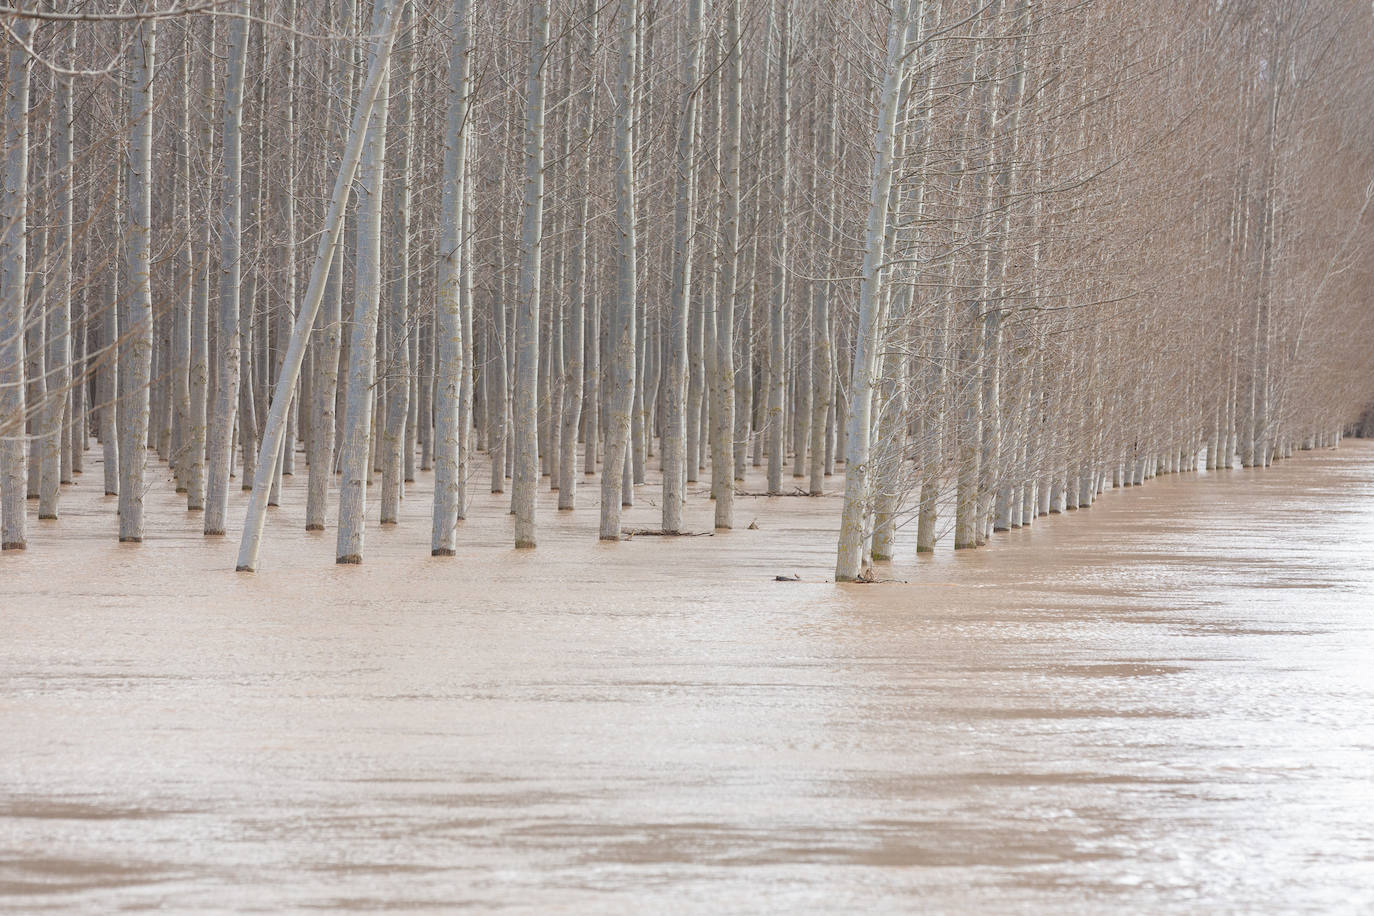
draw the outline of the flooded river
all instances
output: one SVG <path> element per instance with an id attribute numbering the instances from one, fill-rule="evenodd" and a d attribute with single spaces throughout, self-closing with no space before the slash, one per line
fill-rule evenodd
<path id="1" fill-rule="evenodd" d="M 545 501 L 539 550 L 515 553 L 499 497 L 480 496 L 455 560 L 431 560 L 423 485 L 396 529 L 369 528 L 365 566 L 335 567 L 332 537 L 303 534 L 299 476 L 271 523 L 258 576 L 233 573 L 235 538 L 207 542 L 167 488 L 151 492 L 147 544 L 118 545 L 112 500 L 100 496 L 98 463 L 67 493 L 63 520 L 32 524 L 30 551 L 0 557 L 0 910 L 100 912 L 155 906 L 175 912 L 500 910 L 531 913 L 1004 912 L 1368 912 L 1374 909 L 1374 444 L 1352 443 L 1260 471 L 1176 476 L 1104 496 L 1093 510 L 1044 519 L 979 551 L 914 560 L 882 569 L 896 584 L 830 585 L 839 499 L 742 499 L 739 517 L 760 527 L 709 537 L 598 544 L 594 507 L 559 517 Z M 649 488 L 627 523 L 653 524 Z M 704 530 L 710 506 L 695 498 L 687 521 Z"/>

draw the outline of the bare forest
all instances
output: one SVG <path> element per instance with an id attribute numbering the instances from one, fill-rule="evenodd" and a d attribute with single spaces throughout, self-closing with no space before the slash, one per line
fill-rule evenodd
<path id="1" fill-rule="evenodd" d="M 748 524 L 734 506 L 749 473 L 773 496 L 835 496 L 836 580 L 868 579 L 874 562 L 943 545 L 972 549 L 1048 514 L 1089 508 L 1103 491 L 1197 469 L 1255 468 L 1340 441 L 1374 400 L 1374 18 L 1364 1 L 952 0 L 484 0 L 212 0 L 143 5 L 29 0 L 4 6 L 3 195 L 0 199 L 0 506 L 5 550 L 44 550 L 43 520 L 60 517 L 65 486 L 104 487 L 124 542 L 145 538 L 144 498 L 166 470 L 208 537 L 242 532 L 238 569 L 271 567 L 261 540 L 289 476 L 306 476 L 306 528 L 336 536 L 338 563 L 366 563 L 369 527 L 394 524 L 419 475 L 433 475 L 432 555 L 455 555 L 476 488 L 508 495 L 514 546 L 538 549 L 540 490 L 557 490 L 557 509 L 594 517 L 602 540 L 622 537 L 622 507 L 654 501 L 664 535 L 685 534 L 684 505 L 709 498 L 720 530 Z M 229 518 L 231 490 L 251 490 L 244 519 Z"/>

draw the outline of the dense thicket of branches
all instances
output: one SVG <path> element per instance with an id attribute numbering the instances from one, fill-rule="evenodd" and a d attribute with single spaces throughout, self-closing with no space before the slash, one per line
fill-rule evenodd
<path id="1" fill-rule="evenodd" d="M 537 543 L 536 488 L 555 486 L 563 510 L 597 504 L 578 478 L 600 473 L 600 535 L 611 539 L 650 471 L 662 468 L 663 530 L 680 532 L 691 483 L 709 478 L 717 527 L 732 526 L 734 488 L 756 464 L 770 493 L 824 492 L 836 467 L 847 472 L 837 577 L 857 578 L 870 558 L 891 558 L 897 531 L 912 520 L 919 551 L 950 527 L 960 548 L 1050 512 L 1087 507 L 1103 489 L 1195 467 L 1258 466 L 1334 440 L 1374 399 L 1374 116 L 1374 13 L 1357 0 L 1228 2 L 854 0 L 451 0 L 246 0 L 157 11 L 77 2 L 6 8 L 0 264 L 0 498 L 5 548 L 26 545 L 26 496 L 55 518 L 63 484 L 82 471 L 92 436 L 102 444 L 106 493 L 118 494 L 122 539 L 141 540 L 150 455 L 167 462 L 209 535 L 225 532 L 230 474 L 254 492 L 239 565 L 254 569 L 265 508 L 280 499 L 282 474 L 309 473 L 307 527 L 338 526 L 340 562 L 362 561 L 366 513 L 394 523 L 408 483 L 436 468 L 433 553 L 453 554 L 471 486 L 511 487 L 517 545 Z"/>

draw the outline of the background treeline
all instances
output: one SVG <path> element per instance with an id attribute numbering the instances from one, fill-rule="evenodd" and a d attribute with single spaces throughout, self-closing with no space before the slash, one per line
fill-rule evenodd
<path id="1" fill-rule="evenodd" d="M 150 456 L 166 461 L 208 535 L 226 531 L 230 486 L 254 488 L 239 566 L 254 569 L 266 506 L 280 500 L 282 475 L 307 474 L 307 528 L 337 527 L 339 561 L 361 562 L 366 518 L 395 522 L 409 482 L 434 470 L 433 553 L 453 554 L 472 487 L 510 492 L 518 547 L 537 543 L 536 490 L 556 487 L 560 509 L 600 510 L 601 537 L 618 537 L 621 511 L 652 481 L 666 533 L 682 531 L 687 493 L 711 491 L 717 527 L 734 525 L 733 496 L 754 465 L 767 493 L 845 491 L 837 577 L 860 577 L 869 558 L 891 558 L 899 528 L 924 552 L 950 527 L 960 548 L 1048 513 L 1090 506 L 1101 490 L 1196 467 L 1258 466 L 1335 440 L 1374 398 L 1374 189 L 1374 12 L 1362 1 L 1159 2 L 664 0 L 256 0 L 143 8 L 61 1 L 4 7 L 4 192 L 0 205 L 0 500 L 5 548 L 25 546 L 27 498 L 55 518 L 62 488 L 102 449 L 105 492 L 118 495 L 121 540 L 141 540 Z"/>

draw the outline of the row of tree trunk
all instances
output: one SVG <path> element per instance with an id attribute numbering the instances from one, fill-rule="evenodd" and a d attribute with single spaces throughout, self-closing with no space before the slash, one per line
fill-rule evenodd
<path id="1" fill-rule="evenodd" d="M 958 549 L 1167 471 L 1265 465 L 1296 450 L 1331 444 L 1374 397 L 1368 302 L 1374 279 L 1368 191 L 1374 153 L 1366 102 L 1374 83 L 1370 9 L 1351 0 L 1324 12 L 1269 0 L 1240 9 L 1187 0 L 1166 3 L 896 0 L 887 5 L 789 0 L 511 0 L 431 6 L 409 0 L 243 0 L 214 14 L 140 15 L 102 8 L 7 13 L 0 258 L 0 525 L 7 550 L 26 546 L 26 500 L 53 519 L 94 438 L 101 444 L 105 493 L 117 497 L 121 540 L 142 540 L 150 455 L 164 460 L 210 537 L 230 531 L 231 488 L 251 489 L 237 566 L 257 569 L 264 528 L 287 475 L 306 472 L 306 529 L 335 528 L 339 563 L 363 562 L 368 515 L 392 525 L 417 474 L 433 471 L 432 554 L 454 556 L 471 486 L 509 493 L 517 548 L 539 543 L 538 490 L 556 488 L 561 511 L 598 501 L 578 493 L 579 477 L 599 476 L 599 536 L 613 540 L 656 464 L 663 533 L 684 533 L 690 493 L 711 499 L 717 529 L 735 525 L 735 497 L 754 466 L 768 495 L 824 495 L 844 471 L 836 578 L 853 580 L 895 553 L 898 532 L 912 523 L 918 552 L 950 533 Z"/>

